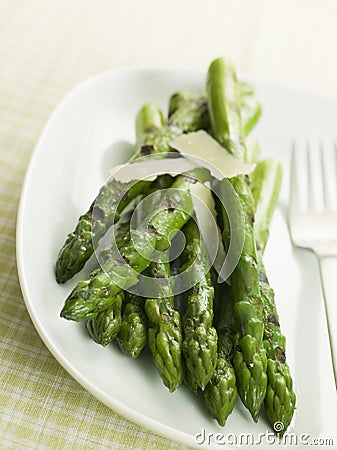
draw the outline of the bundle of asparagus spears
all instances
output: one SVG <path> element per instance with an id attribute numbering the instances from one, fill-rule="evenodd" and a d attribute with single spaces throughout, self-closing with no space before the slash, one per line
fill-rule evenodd
<path id="1" fill-rule="evenodd" d="M 240 174 L 229 179 L 242 208 L 244 237 L 242 253 L 228 281 L 220 283 L 208 260 L 209 256 L 196 220 L 191 191 L 194 183 L 214 184 L 223 182 L 213 178 L 207 169 L 200 167 L 179 175 L 162 174 L 154 179 L 141 179 L 129 184 L 112 178 L 103 186 L 87 212 L 80 217 L 74 231 L 68 235 L 56 262 L 56 281 L 64 284 L 81 270 L 94 252 L 96 246 L 112 227 L 114 234 L 114 246 L 105 248 L 89 278 L 77 283 L 65 301 L 61 314 L 63 318 L 84 323 L 89 335 L 99 344 L 106 346 L 114 340 L 125 354 L 137 359 L 147 344 L 152 354 L 154 363 L 163 382 L 171 392 L 183 384 L 202 397 L 210 414 L 223 426 L 233 410 L 237 393 L 256 422 L 263 407 L 276 434 L 283 435 L 292 420 L 296 400 L 289 368 L 285 354 L 285 338 L 281 332 L 273 291 L 268 281 L 262 256 L 269 236 L 269 228 L 278 197 L 282 175 L 280 164 L 272 159 L 259 160 L 258 144 L 249 135 L 260 118 L 261 108 L 251 86 L 238 80 L 231 61 L 220 58 L 213 61 L 209 67 L 205 91 L 200 97 L 184 92 L 175 93 L 170 97 L 167 118 L 152 102 L 143 106 L 136 117 L 136 150 L 130 165 L 147 154 L 159 159 L 176 151 L 171 144 L 177 136 L 205 129 L 226 151 L 239 160 L 256 163 L 254 171 L 248 175 Z M 141 220 L 135 229 L 130 229 L 130 217 L 141 200 L 153 194 L 157 195 L 156 213 L 146 220 Z M 228 212 L 216 198 L 216 217 L 225 250 L 229 249 L 231 232 Z M 153 258 L 154 251 L 166 256 L 179 229 L 183 232 L 186 240 L 184 249 L 174 262 L 164 257 Z M 172 273 L 181 273 L 189 269 L 195 283 L 176 299 Z M 155 281 L 152 298 L 145 298 L 129 288 L 137 285 L 140 273 Z"/>

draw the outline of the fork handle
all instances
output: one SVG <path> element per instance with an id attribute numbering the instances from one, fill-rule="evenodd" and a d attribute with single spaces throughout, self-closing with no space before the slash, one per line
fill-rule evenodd
<path id="1" fill-rule="evenodd" d="M 334 374 L 336 387 L 337 387 L 337 256 L 324 256 L 320 258 L 320 270 L 322 285 L 328 329 Z"/>

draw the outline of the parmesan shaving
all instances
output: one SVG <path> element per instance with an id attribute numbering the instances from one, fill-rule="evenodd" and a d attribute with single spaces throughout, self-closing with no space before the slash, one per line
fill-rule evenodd
<path id="1" fill-rule="evenodd" d="M 194 169 L 200 165 L 186 158 L 174 158 L 152 159 L 148 157 L 144 157 L 138 161 L 121 165 L 115 166 L 110 173 L 111 177 L 118 181 L 126 183 L 135 180 L 139 180 L 143 179 L 151 181 L 155 180 L 157 176 L 165 174 L 177 175 Z"/>
<path id="2" fill-rule="evenodd" d="M 229 153 L 215 140 L 204 130 L 199 130 L 199 131 L 183 134 L 175 138 L 171 144 L 171 146 L 180 152 L 183 156 L 191 161 L 203 166 L 210 170 L 211 174 L 216 178 L 220 180 L 224 178 L 230 178 L 242 174 L 250 174 L 254 169 L 256 164 L 249 164 L 239 160 L 234 157 Z"/>

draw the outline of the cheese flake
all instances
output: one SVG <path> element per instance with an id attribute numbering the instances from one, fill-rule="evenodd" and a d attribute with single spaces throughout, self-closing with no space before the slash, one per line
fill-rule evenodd
<path id="1" fill-rule="evenodd" d="M 220 180 L 224 178 L 230 178 L 242 174 L 250 174 L 254 169 L 256 164 L 251 164 L 241 161 L 234 157 L 204 130 L 199 130 L 199 131 L 183 134 L 175 138 L 171 144 L 171 146 L 177 150 L 186 158 L 210 170 L 211 174 L 216 178 Z"/>

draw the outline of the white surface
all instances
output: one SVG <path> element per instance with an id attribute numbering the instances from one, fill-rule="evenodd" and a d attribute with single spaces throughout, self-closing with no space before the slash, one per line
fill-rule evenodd
<path id="1" fill-rule="evenodd" d="M 17 231 L 17 252 L 20 281 L 28 310 L 39 333 L 49 349 L 70 374 L 99 399 L 127 417 L 159 433 L 192 446 L 196 444 L 194 436 L 205 428 L 206 433 L 252 433 L 256 436 L 269 430 L 269 426 L 263 418 L 255 425 L 239 401 L 225 428 L 221 428 L 205 411 L 202 403 L 183 387 L 171 395 L 164 387 L 147 353 L 135 361 L 130 360 L 113 345 L 103 349 L 87 337 L 82 325 L 67 321 L 58 317 L 64 301 L 76 281 L 88 274 L 89 267 L 63 287 L 55 282 L 53 268 L 58 251 L 67 233 L 73 229 L 80 213 L 85 211 L 106 178 L 112 163 L 123 163 L 130 152 L 124 141 L 133 142 L 135 115 L 144 102 L 155 101 L 165 110 L 169 96 L 179 88 L 197 92 L 203 90 L 206 73 L 179 69 L 142 69 L 116 71 L 99 76 L 81 85 L 67 96 L 50 118 L 35 149 L 25 181 L 20 204 Z M 287 338 L 287 357 L 292 370 L 297 398 L 297 406 L 293 430 L 297 436 L 307 432 L 312 440 L 320 436 L 333 437 L 333 425 L 336 408 L 333 374 L 317 262 L 309 252 L 292 248 L 286 222 L 288 187 L 289 150 L 291 139 L 332 137 L 335 132 L 337 109 L 337 101 L 284 86 L 255 81 L 256 92 L 263 105 L 264 113 L 255 134 L 259 139 L 265 156 L 276 156 L 284 167 L 284 179 L 279 208 L 275 213 L 270 241 L 266 250 L 266 262 L 270 281 L 275 290 L 282 329 Z M 206 448 L 220 448 L 215 444 Z"/>

